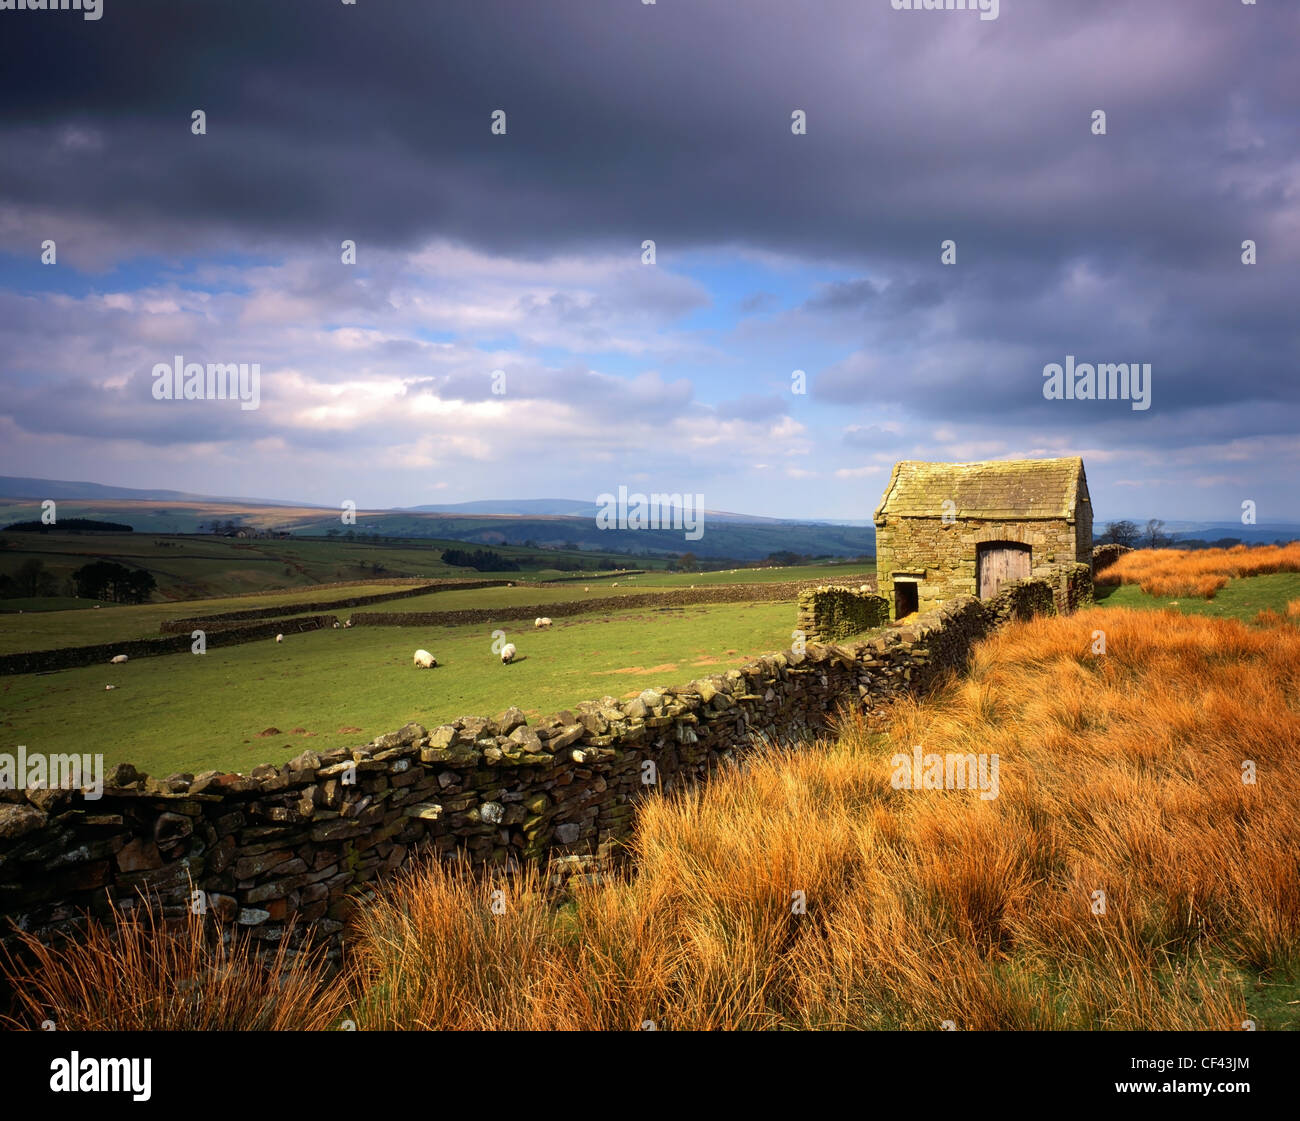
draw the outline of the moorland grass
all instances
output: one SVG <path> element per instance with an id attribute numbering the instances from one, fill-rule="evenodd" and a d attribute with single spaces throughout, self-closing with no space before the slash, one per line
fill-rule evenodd
<path id="1" fill-rule="evenodd" d="M 1210 599 L 1189 595 L 1150 595 L 1137 584 L 1098 585 L 1096 591 L 1098 602 L 1103 605 L 1144 610 L 1171 610 L 1184 613 L 1251 621 L 1261 610 L 1285 613 L 1287 603 L 1300 595 L 1300 573 L 1287 572 L 1231 579 Z"/>
<path id="2" fill-rule="evenodd" d="M 979 646 L 968 673 L 927 698 L 899 703 L 886 736 L 871 735 L 858 716 L 845 717 L 838 740 L 810 751 L 769 753 L 689 794 L 646 803 L 634 841 L 637 875 L 628 881 L 578 889 L 571 907 L 549 909 L 533 883 L 477 885 L 440 866 L 425 867 L 385 889 L 380 903 L 362 913 L 353 1011 L 363 1028 L 634 1029 L 644 1022 L 689 1029 L 935 1028 L 948 1019 L 960 1029 L 1235 1029 L 1249 1018 L 1262 1028 L 1296 1028 L 1300 971 L 1300 770 L 1300 630 L 1170 614 L 1094 609 L 1010 626 Z M 919 743 L 929 752 L 991 752 L 1001 759 L 1000 796 L 982 801 L 974 792 L 894 790 L 890 755 Z M 488 886 L 508 892 L 505 915 L 489 914 Z M 1105 656 L 1091 653 L 1097 629 L 1108 636 Z M 1254 761 L 1259 781 L 1242 783 L 1244 759 Z M 793 892 L 804 892 L 806 914 L 794 914 Z"/>
<path id="3" fill-rule="evenodd" d="M 1237 546 L 1226 549 L 1177 550 L 1171 549 L 1137 550 L 1122 555 L 1098 575 L 1098 583 L 1137 585 L 1148 595 L 1154 597 L 1196 597 L 1211 599 L 1234 578 L 1253 577 L 1277 573 L 1300 573 L 1300 540 L 1285 545 Z"/>
<path id="4" fill-rule="evenodd" d="M 895 706 L 885 735 L 846 713 L 833 743 L 756 754 L 696 790 L 644 802 L 633 842 L 636 876 L 577 887 L 563 907 L 546 897 L 536 876 L 483 882 L 430 863 L 383 886 L 379 900 L 361 910 L 343 987 L 351 1017 L 362 1030 L 407 1029 L 665 1029 L 938 1029 L 1115 1029 L 1296 1029 L 1300 991 L 1300 769 L 1300 629 L 1162 612 L 1095 609 L 1009 625 L 976 648 L 967 674 Z M 156 989 L 181 983 L 120 955 L 113 970 L 84 967 L 100 950 L 74 944 L 43 959 L 40 975 L 15 979 L 42 997 L 35 1013 L 89 1025 L 81 1002 L 102 999 L 74 980 L 85 972 L 121 989 L 123 1003 L 158 1005 Z M 929 752 L 990 752 L 1000 758 L 999 797 L 984 801 L 973 791 L 895 790 L 891 755 L 918 743 Z M 505 910 L 494 914 L 490 891 L 504 891 Z M 1242 782 L 1244 759 L 1255 764 L 1257 782 Z M 1094 654 L 1097 631 L 1106 635 L 1106 653 Z"/>

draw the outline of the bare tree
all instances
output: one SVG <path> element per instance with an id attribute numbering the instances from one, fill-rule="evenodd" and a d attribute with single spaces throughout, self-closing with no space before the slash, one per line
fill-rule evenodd
<path id="1" fill-rule="evenodd" d="M 1113 543 L 1131 548 L 1137 545 L 1141 537 L 1141 531 L 1137 525 L 1131 521 L 1123 520 L 1107 523 L 1101 543 Z"/>
<path id="2" fill-rule="evenodd" d="M 1172 542 L 1172 538 L 1163 532 L 1164 520 L 1152 518 L 1147 521 L 1144 536 L 1148 546 L 1153 549 L 1168 547 Z"/>

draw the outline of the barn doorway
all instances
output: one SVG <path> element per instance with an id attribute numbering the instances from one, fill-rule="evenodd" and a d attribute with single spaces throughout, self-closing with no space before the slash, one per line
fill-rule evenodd
<path id="1" fill-rule="evenodd" d="M 894 598 L 894 617 L 896 621 L 919 610 L 919 584 L 914 580 L 900 580 L 896 578 L 893 584 Z"/>
<path id="2" fill-rule="evenodd" d="M 1011 542 L 988 542 L 977 546 L 977 586 L 979 598 L 986 599 L 996 595 L 1002 586 L 1011 581 L 1028 578 L 1031 573 L 1031 548 L 1027 545 Z"/>

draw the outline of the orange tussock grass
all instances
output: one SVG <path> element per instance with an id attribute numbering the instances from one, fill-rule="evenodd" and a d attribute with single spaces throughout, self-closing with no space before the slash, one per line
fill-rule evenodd
<path id="1" fill-rule="evenodd" d="M 1143 592 L 1156 597 L 1193 596 L 1209 599 L 1232 578 L 1282 572 L 1300 572 L 1300 541 L 1280 546 L 1270 545 L 1251 547 L 1241 545 L 1226 549 L 1182 550 L 1167 549 L 1137 550 L 1121 555 L 1115 563 L 1098 574 L 1097 581 L 1104 584 L 1138 584 Z"/>
<path id="2" fill-rule="evenodd" d="M 0 961 L 0 969 L 14 994 L 14 1015 L 0 1018 L 0 1024 L 11 1029 L 33 1029 L 51 1019 L 59 1030 L 106 1030 L 119 1031 L 324 1030 L 336 1024 L 342 1012 L 342 993 L 325 985 L 321 961 L 311 950 L 290 951 L 286 939 L 280 942 L 272 959 L 259 964 L 249 935 L 236 930 L 225 943 L 213 918 L 191 914 L 175 922 L 164 921 L 151 909 L 138 904 L 129 911 L 115 910 L 109 923 L 90 918 L 83 934 L 58 946 L 45 945 L 29 933 L 19 934 L 19 946 Z"/>
<path id="3" fill-rule="evenodd" d="M 486 886 L 434 864 L 391 886 L 363 916 L 353 959 L 354 1016 L 361 1028 L 635 1029 L 650 1020 L 659 1029 L 932 1028 L 949 1019 L 962 1029 L 1175 1029 L 1236 1027 L 1246 1018 L 1244 974 L 1293 976 L 1300 939 L 1300 710 L 1300 631 L 1251 629 L 1236 621 L 1102 609 L 1008 626 L 977 649 L 969 673 L 926 698 L 898 703 L 888 738 L 872 736 L 857 715 L 845 715 L 836 742 L 757 755 L 696 790 L 644 802 L 638 819 L 636 877 L 578 889 L 566 908 L 547 903 L 536 877 Z M 975 792 L 895 790 L 890 756 L 919 743 L 926 752 L 998 753 L 999 797 L 982 801 Z M 1107 654 L 1091 654 L 1095 630 L 1105 631 Z M 491 914 L 492 889 L 504 891 L 505 913 Z M 1258 770 L 1255 786 L 1241 781 L 1245 759 Z"/>
<path id="4" fill-rule="evenodd" d="M 175 941 L 150 925 L 124 921 L 56 953 L 29 942 L 37 966 L 14 978 L 29 1020 L 56 1019 L 60 1027 L 324 1027 L 336 1022 L 341 999 L 360 1029 L 636 1029 L 649 1021 L 658 1029 L 935 1028 L 948 1019 L 960 1029 L 1185 1029 L 1238 1027 L 1247 1017 L 1247 985 L 1294 977 L 1300 965 L 1300 628 L 1256 629 L 1231 620 L 1099 608 L 1007 626 L 976 649 L 969 670 L 922 699 L 897 702 L 888 736 L 872 735 L 857 712 L 845 714 L 835 741 L 755 754 L 702 787 L 643 802 L 635 838 L 636 876 L 575 887 L 571 902 L 556 907 L 535 871 L 487 883 L 432 859 L 382 887 L 378 901 L 359 910 L 346 976 L 330 985 L 304 957 L 279 962 L 287 977 L 275 983 L 244 955 L 212 945 L 193 916 Z M 926 753 L 998 754 L 999 796 L 986 801 L 970 790 L 895 790 L 891 756 L 918 743 Z M 1104 631 L 1106 654 L 1092 654 L 1097 631 Z M 1242 782 L 1244 762 L 1258 774 L 1254 785 Z"/>

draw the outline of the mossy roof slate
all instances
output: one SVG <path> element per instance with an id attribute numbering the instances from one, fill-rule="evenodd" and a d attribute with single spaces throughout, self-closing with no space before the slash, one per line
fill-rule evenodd
<path id="1" fill-rule="evenodd" d="M 953 501 L 957 520 L 972 519 L 1038 520 L 1063 518 L 1073 521 L 1079 500 L 1088 501 L 1082 459 L 1078 457 L 1034 460 L 1004 460 L 954 464 L 903 460 L 896 464 L 875 516 L 875 523 L 882 526 L 889 518 L 941 518 L 945 499 Z"/>

